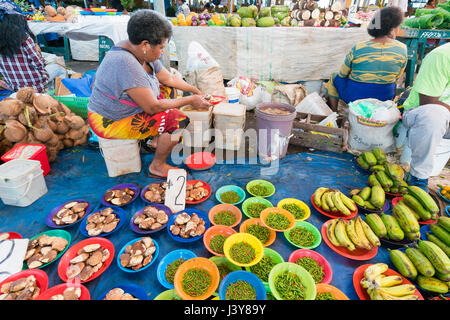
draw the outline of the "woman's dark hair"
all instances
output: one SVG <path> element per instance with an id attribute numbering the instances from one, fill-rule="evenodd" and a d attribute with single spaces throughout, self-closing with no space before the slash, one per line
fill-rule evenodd
<path id="1" fill-rule="evenodd" d="M 136 46 L 146 39 L 152 47 L 161 44 L 164 39 L 169 39 L 172 35 L 172 27 L 170 22 L 161 14 L 155 11 L 147 9 L 141 9 L 131 16 L 127 25 L 127 30 L 129 41 Z"/>
<path id="2" fill-rule="evenodd" d="M 2 22 L 0 22 L 0 54 L 10 57 L 17 53 L 25 40 L 30 36 L 36 42 L 36 38 L 29 28 L 27 22 L 25 15 L 13 14 L 8 14 L 10 15 L 5 15 Z"/>
<path id="3" fill-rule="evenodd" d="M 396 7 L 386 7 L 377 11 L 375 15 L 372 19 L 368 27 L 368 33 L 375 38 L 378 38 L 386 36 L 395 28 L 399 27 L 402 24 L 404 16 L 400 8 Z"/>

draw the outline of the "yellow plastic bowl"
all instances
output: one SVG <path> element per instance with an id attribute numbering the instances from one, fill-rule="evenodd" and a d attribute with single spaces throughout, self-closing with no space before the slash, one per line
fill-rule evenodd
<path id="1" fill-rule="evenodd" d="M 254 236 L 250 234 L 246 233 L 237 233 L 230 236 L 225 240 L 224 245 L 224 253 L 226 258 L 231 262 L 236 265 L 243 267 L 247 267 L 252 266 L 258 263 L 262 258 L 264 254 L 263 247 L 260 240 Z M 230 252 L 230 248 L 235 244 L 241 242 L 245 242 L 249 244 L 254 248 L 255 252 L 255 258 L 251 262 L 246 264 L 240 263 L 232 259 Z"/>
<path id="2" fill-rule="evenodd" d="M 252 219 L 248 219 L 241 223 L 239 230 L 239 232 L 244 233 L 246 233 L 249 226 L 255 224 L 265 227 L 259 218 L 250 218 Z M 276 237 L 276 232 L 270 229 L 269 230 L 269 235 L 270 233 L 269 239 L 264 245 L 263 243 L 263 247 L 267 247 L 271 245 L 275 241 Z"/>
<path id="3" fill-rule="evenodd" d="M 302 221 L 307 219 L 310 217 L 311 211 L 309 207 L 304 202 L 294 198 L 286 198 L 278 202 L 277 207 L 282 209 L 283 205 L 289 204 L 293 204 L 299 207 L 303 210 L 304 210 L 304 217 L 300 219 L 296 219 L 296 221 Z"/>
<path id="4" fill-rule="evenodd" d="M 292 214 L 288 211 L 282 208 L 276 207 L 271 207 L 263 210 L 260 215 L 260 218 L 264 226 L 274 231 L 279 232 L 284 232 L 289 230 L 293 228 L 294 227 L 296 222 L 293 214 Z M 275 213 L 276 213 L 284 215 L 285 217 L 289 219 L 290 223 L 290 225 L 285 229 L 275 229 L 267 225 L 266 220 L 269 215 Z"/>

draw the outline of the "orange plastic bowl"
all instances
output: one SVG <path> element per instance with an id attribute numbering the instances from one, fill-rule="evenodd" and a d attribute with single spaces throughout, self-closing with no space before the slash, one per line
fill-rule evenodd
<path id="1" fill-rule="evenodd" d="M 260 218 L 252 218 L 246 220 L 240 225 L 239 232 L 242 233 L 246 233 L 249 226 L 255 224 L 265 227 L 267 227 L 262 223 Z M 268 227 L 270 234 L 269 239 L 265 244 L 261 244 L 264 246 L 262 247 L 267 247 L 271 245 L 275 241 L 276 237 L 276 232 L 273 230 L 269 228 Z"/>
<path id="2" fill-rule="evenodd" d="M 316 284 L 316 297 L 317 295 L 317 294 L 322 293 L 328 292 L 332 294 L 336 300 L 349 300 L 349 298 L 341 291 L 337 288 L 331 285 L 324 283 L 318 283 L 320 284 Z"/>
<path id="3" fill-rule="evenodd" d="M 184 300 L 205 300 L 211 296 L 215 292 L 219 285 L 220 279 L 220 274 L 216 264 L 209 259 L 202 257 L 197 257 L 188 260 L 181 264 L 176 273 L 174 279 L 174 287 L 177 294 Z M 206 292 L 202 295 L 197 297 L 193 297 L 187 294 L 183 289 L 182 283 L 183 277 L 186 272 L 191 269 L 196 269 L 198 268 L 203 269 L 210 273 L 211 279 L 211 283 L 209 287 Z"/>
<path id="4" fill-rule="evenodd" d="M 291 229 L 295 226 L 296 221 L 294 215 L 292 214 L 288 211 L 284 209 L 276 207 L 270 207 L 265 209 L 261 212 L 260 217 L 261 220 L 263 225 L 271 230 L 275 231 L 276 232 L 283 232 L 287 231 Z M 275 229 L 267 225 L 266 220 L 268 216 L 273 213 L 278 213 L 283 215 L 289 219 L 290 223 L 289 227 L 285 229 L 279 230 L 281 229 Z"/>
<path id="5" fill-rule="evenodd" d="M 212 238 L 217 235 L 220 234 L 226 237 L 227 237 L 235 233 L 236 233 L 236 231 L 230 227 L 219 225 L 215 226 L 213 226 L 207 229 L 203 237 L 203 242 L 207 250 L 214 255 L 219 256 L 224 256 L 226 255 L 222 254 L 216 252 L 211 249 L 210 245 L 209 245 Z"/>
<path id="6" fill-rule="evenodd" d="M 236 226 L 241 222 L 242 218 L 242 214 L 241 210 L 237 207 L 231 204 L 226 204 L 222 203 L 224 204 L 219 204 L 210 209 L 209 214 L 208 212 L 208 217 L 212 225 L 217 225 L 214 221 L 214 217 L 218 212 L 223 211 L 228 211 L 232 212 L 235 216 L 236 218 L 236 222 L 229 226 L 227 226 L 232 228 Z"/>

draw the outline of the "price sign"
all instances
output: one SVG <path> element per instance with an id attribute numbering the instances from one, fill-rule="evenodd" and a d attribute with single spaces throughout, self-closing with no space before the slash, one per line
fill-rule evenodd
<path id="1" fill-rule="evenodd" d="M 8 239 L 0 241 L 0 282 L 4 280 L 8 277 L 13 274 L 21 271 L 23 266 L 24 258 L 25 257 L 29 240 L 27 239 Z"/>
<path id="2" fill-rule="evenodd" d="M 167 183 L 167 187 L 165 195 L 165 205 L 170 208 L 174 212 L 178 212 L 185 209 L 186 187 L 186 171 L 182 169 L 172 169 L 168 171 Z"/>

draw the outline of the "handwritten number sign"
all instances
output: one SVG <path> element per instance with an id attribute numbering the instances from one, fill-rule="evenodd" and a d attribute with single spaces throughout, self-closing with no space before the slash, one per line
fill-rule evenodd
<path id="1" fill-rule="evenodd" d="M 185 209 L 186 187 L 186 171 L 182 169 L 172 169 L 168 171 L 167 184 L 167 188 L 165 196 L 165 205 L 170 208 L 173 212 L 177 212 L 181 211 Z"/>
<path id="2" fill-rule="evenodd" d="M 6 240 L 0 241 L 0 282 L 4 280 L 11 275 L 18 272 L 22 270 L 24 258 L 26 253 L 29 240 L 27 239 L 8 239 Z"/>

